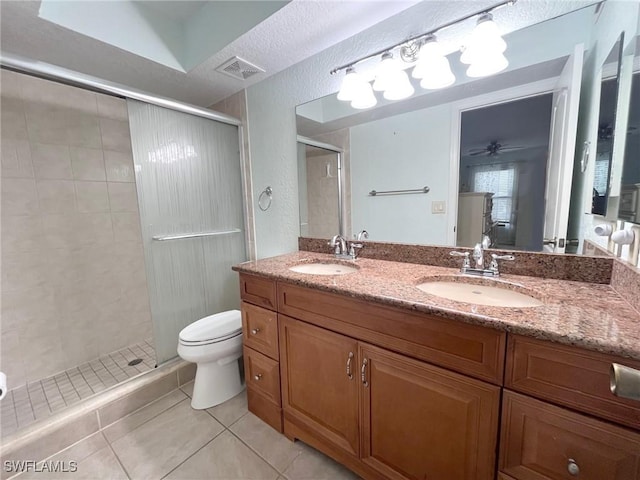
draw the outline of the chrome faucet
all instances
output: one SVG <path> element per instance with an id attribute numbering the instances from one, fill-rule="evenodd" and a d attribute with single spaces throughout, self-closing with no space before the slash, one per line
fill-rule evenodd
<path id="1" fill-rule="evenodd" d="M 343 259 L 354 260 L 357 258 L 359 252 L 364 246 L 362 243 L 348 242 L 342 235 L 338 234 L 333 237 L 327 244 L 333 249 L 334 257 Z"/>
<path id="2" fill-rule="evenodd" d="M 336 256 L 341 255 L 347 254 L 347 243 L 345 238 L 342 235 L 338 234 L 333 236 L 328 245 L 333 248 Z"/>
<path id="3" fill-rule="evenodd" d="M 368 239 L 369 237 L 367 230 L 362 229 L 356 236 L 356 240 L 359 242 L 363 240 L 364 239 Z"/>
<path id="4" fill-rule="evenodd" d="M 463 257 L 463 263 L 460 272 L 465 274 L 496 277 L 500 275 L 499 270 L 499 260 L 515 260 L 514 255 L 503 255 L 491 254 L 491 261 L 488 268 L 484 269 L 484 249 L 482 244 L 478 243 L 474 248 L 473 253 L 473 258 L 475 261 L 475 267 L 471 267 L 470 258 L 470 252 L 462 252 L 454 251 L 450 252 L 450 256 L 456 256 Z"/>

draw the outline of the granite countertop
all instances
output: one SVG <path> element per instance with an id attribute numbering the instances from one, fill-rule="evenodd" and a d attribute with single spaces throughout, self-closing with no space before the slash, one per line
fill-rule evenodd
<path id="1" fill-rule="evenodd" d="M 502 275 L 498 280 L 488 279 L 489 282 L 507 282 L 515 291 L 525 291 L 543 302 L 543 306 L 527 308 L 509 308 L 477 305 L 449 300 L 422 292 L 415 286 L 435 277 L 447 276 L 447 281 L 455 281 L 461 277 L 457 269 L 361 258 L 355 261 L 337 262 L 358 266 L 358 272 L 342 275 L 313 275 L 289 271 L 290 267 L 304 263 L 336 263 L 334 255 L 300 251 L 284 255 L 240 264 L 233 267 L 235 271 L 262 276 L 294 284 L 374 302 L 379 304 L 432 314 L 460 321 L 598 351 L 640 360 L 640 314 L 609 285 L 549 279 L 528 276 Z M 479 277 L 463 276 L 472 282 Z"/>

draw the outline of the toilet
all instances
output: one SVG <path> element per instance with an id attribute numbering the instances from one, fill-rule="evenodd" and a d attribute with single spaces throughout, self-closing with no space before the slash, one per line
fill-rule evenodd
<path id="1" fill-rule="evenodd" d="M 241 312 L 237 310 L 231 310 L 205 317 L 185 327 L 179 334 L 177 353 L 183 359 L 197 364 L 191 406 L 195 409 L 206 409 L 224 402 L 240 393 L 245 387 L 240 371 L 239 360 L 242 355 L 242 327 Z"/>

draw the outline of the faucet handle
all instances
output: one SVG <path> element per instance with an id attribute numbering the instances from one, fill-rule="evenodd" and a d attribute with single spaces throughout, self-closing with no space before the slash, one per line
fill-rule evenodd
<path id="1" fill-rule="evenodd" d="M 364 244 L 360 243 L 352 242 L 349 245 L 349 256 L 350 254 L 353 259 L 356 259 L 359 251 L 363 248 L 364 248 Z"/>
<path id="2" fill-rule="evenodd" d="M 503 255 L 491 254 L 491 256 L 492 260 L 489 268 L 497 273 L 498 269 L 498 260 L 507 260 L 511 261 L 515 260 L 515 256 L 509 254 Z"/>
<path id="3" fill-rule="evenodd" d="M 469 268 L 470 266 L 470 262 L 469 258 L 471 253 L 467 252 L 451 251 L 450 256 L 460 257 L 464 257 L 462 268 Z"/>

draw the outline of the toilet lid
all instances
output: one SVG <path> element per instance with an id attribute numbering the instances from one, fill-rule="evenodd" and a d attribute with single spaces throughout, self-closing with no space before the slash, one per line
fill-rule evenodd
<path id="1" fill-rule="evenodd" d="M 189 325 L 182 330 L 179 335 L 179 339 L 184 342 L 202 342 L 220 339 L 229 338 L 239 334 L 242 330 L 241 312 L 237 309 L 228 311 L 208 316 L 201 319 Z"/>

